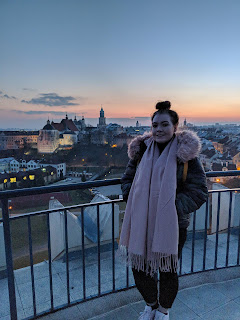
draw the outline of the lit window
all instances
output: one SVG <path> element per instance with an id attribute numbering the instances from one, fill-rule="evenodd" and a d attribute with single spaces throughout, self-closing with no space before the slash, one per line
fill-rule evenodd
<path id="1" fill-rule="evenodd" d="M 12 183 L 16 182 L 16 177 L 12 178 L 10 178 L 10 182 Z"/>
<path id="2" fill-rule="evenodd" d="M 35 175 L 29 175 L 29 179 L 32 180 L 36 179 L 35 178 Z"/>
<path id="3" fill-rule="evenodd" d="M 45 172 L 46 172 L 46 168 L 42 168 L 42 171 Z"/>
<path id="4" fill-rule="evenodd" d="M 28 178 L 25 176 L 24 175 L 23 180 L 26 180 Z"/>
<path id="5" fill-rule="evenodd" d="M 9 181 L 6 179 L 4 179 L 4 183 L 7 183 Z"/>
<path id="6" fill-rule="evenodd" d="M 55 172 L 51 172 L 51 175 L 55 174 L 53 173 Z"/>

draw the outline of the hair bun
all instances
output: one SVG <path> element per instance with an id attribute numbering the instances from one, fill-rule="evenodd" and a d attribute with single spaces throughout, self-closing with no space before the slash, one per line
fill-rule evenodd
<path id="1" fill-rule="evenodd" d="M 170 101 L 161 101 L 163 102 L 158 102 L 156 105 L 156 109 L 159 110 L 170 110 L 171 106 L 171 105 Z"/>

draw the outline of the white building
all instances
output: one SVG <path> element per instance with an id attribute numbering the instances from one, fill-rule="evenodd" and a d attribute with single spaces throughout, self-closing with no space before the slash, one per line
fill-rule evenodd
<path id="1" fill-rule="evenodd" d="M 14 158 L 12 157 L 8 157 L 10 158 L 6 158 L 0 159 L 0 172 L 2 172 L 9 171 L 10 169 L 10 164 L 13 159 L 14 161 Z"/>
<path id="2" fill-rule="evenodd" d="M 20 162 L 15 159 L 13 159 L 10 163 L 10 168 L 9 168 L 11 172 L 19 172 L 20 170 Z"/>
<path id="3" fill-rule="evenodd" d="M 37 145 L 39 154 L 40 153 L 52 153 L 57 150 L 57 149 L 59 146 L 59 131 L 54 128 L 50 123 L 49 119 L 47 122 L 47 123 L 40 132 L 39 135 Z"/>
<path id="4" fill-rule="evenodd" d="M 63 149 L 70 148 L 78 142 L 78 135 L 74 132 L 70 130 L 67 130 L 65 131 L 59 135 L 59 148 Z"/>
<path id="5" fill-rule="evenodd" d="M 52 153 L 59 149 L 69 149 L 73 147 L 78 141 L 79 133 L 80 133 L 79 129 L 76 125 L 72 120 L 73 119 L 68 119 L 67 113 L 66 118 L 62 119 L 60 123 L 51 122 L 48 120 L 46 125 L 40 131 L 38 141 L 38 153 Z"/>
<path id="6" fill-rule="evenodd" d="M 19 161 L 13 158 L 7 158 L 3 159 L 0 159 L 0 168 L 4 169 L 0 171 L 1 172 L 5 171 L 16 172 L 23 171 L 27 171 L 50 166 L 55 168 L 57 171 L 57 176 L 58 178 L 63 177 L 66 175 L 66 163 L 56 163 L 58 162 L 52 163 L 47 163 L 41 162 L 38 160 L 33 160 L 27 161 L 24 159 L 19 160 Z"/>
<path id="7" fill-rule="evenodd" d="M 62 177 L 66 176 L 66 163 L 50 163 L 52 164 L 46 163 L 48 164 L 44 163 L 40 162 L 42 163 L 39 163 L 39 165 L 41 168 L 49 166 L 56 168 L 57 172 L 57 176 L 59 179 L 62 175 Z"/>

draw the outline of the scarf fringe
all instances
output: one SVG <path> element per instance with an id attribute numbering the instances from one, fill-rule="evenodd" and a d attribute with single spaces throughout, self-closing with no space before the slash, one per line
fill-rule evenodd
<path id="1" fill-rule="evenodd" d="M 172 255 L 156 252 L 157 253 L 152 253 L 153 257 L 152 261 L 151 259 L 146 261 L 146 257 L 143 256 L 138 254 L 130 253 L 128 251 L 126 246 L 120 245 L 117 251 L 117 255 L 123 258 L 127 265 L 139 271 L 143 271 L 150 275 L 152 278 L 158 271 L 167 272 L 172 272 L 177 273 L 178 267 L 178 254 L 170 254 Z"/>

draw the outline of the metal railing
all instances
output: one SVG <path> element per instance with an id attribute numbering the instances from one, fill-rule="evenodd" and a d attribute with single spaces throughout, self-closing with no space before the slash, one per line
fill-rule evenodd
<path id="1" fill-rule="evenodd" d="M 0 222 L 3 222 L 7 271 L 10 308 L 11 320 L 17 320 L 17 315 L 16 298 L 13 261 L 11 232 L 10 229 L 10 222 L 27 217 L 28 227 L 28 235 L 32 293 L 33 307 L 33 316 L 28 319 L 32 319 L 44 314 L 55 311 L 61 308 L 65 308 L 71 305 L 108 294 L 114 292 L 129 289 L 129 269 L 126 265 L 126 287 L 116 288 L 115 281 L 115 237 L 114 204 L 124 201 L 119 199 L 101 202 L 77 205 L 40 211 L 19 215 L 9 216 L 8 201 L 11 198 L 47 193 L 82 189 L 120 184 L 120 179 L 113 179 L 111 180 L 101 180 L 68 185 L 49 186 L 26 189 L 4 191 L 0 192 L 0 198 L 2 202 L 2 218 Z M 51 309 L 37 314 L 36 309 L 36 297 L 33 256 L 32 237 L 31 218 L 38 215 L 47 215 L 47 221 L 48 251 L 49 273 L 49 285 L 51 305 Z M 59 308 L 54 307 L 53 282 L 52 265 L 50 223 L 49 214 L 64 211 L 64 225 L 66 262 L 67 303 Z M 83 297 L 82 299 L 71 302 L 70 297 L 69 272 L 68 218 L 67 210 L 80 208 L 81 212 L 81 219 L 82 233 L 81 237 L 82 245 L 82 279 Z M 85 252 L 84 209 L 91 206 L 97 206 L 97 241 L 98 287 L 98 293 L 89 297 L 86 294 L 86 274 Z M 112 218 L 112 237 L 111 241 L 112 261 L 112 290 L 102 293 L 101 284 L 100 234 L 100 212 L 99 207 L 104 204 L 112 204 L 112 208 L 111 212 Z M 211 190 L 209 192 L 210 198 L 214 193 L 218 194 L 217 216 L 216 237 L 215 256 L 214 269 L 220 269 L 217 265 L 218 253 L 219 224 L 221 197 L 221 193 L 230 192 L 228 219 L 228 228 L 226 258 L 226 262 L 225 267 L 229 267 L 228 263 L 229 255 L 229 246 L 231 230 L 232 202 L 232 194 L 236 191 L 240 191 L 240 187 L 235 189 Z M 206 249 L 209 214 L 209 198 L 206 204 L 205 217 L 204 243 L 203 262 L 203 267 L 201 271 L 211 270 L 206 268 Z M 193 214 L 192 246 L 191 269 L 191 273 L 194 273 L 195 238 L 196 230 L 196 210 Z M 210 172 L 206 173 L 207 177 L 240 176 L 240 171 L 227 171 L 225 172 Z M 238 225 L 238 250 L 236 267 L 239 265 L 240 239 L 240 229 Z M 182 257 L 181 255 L 179 275 L 182 275 Z"/>

